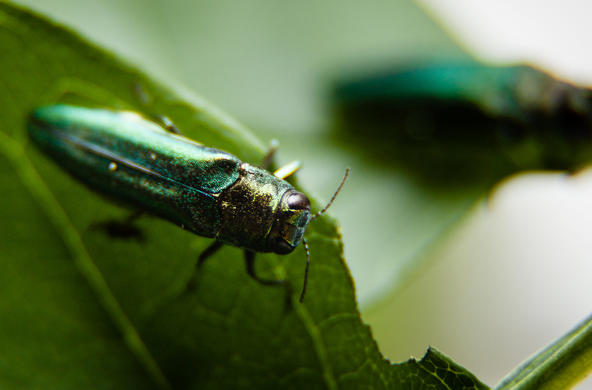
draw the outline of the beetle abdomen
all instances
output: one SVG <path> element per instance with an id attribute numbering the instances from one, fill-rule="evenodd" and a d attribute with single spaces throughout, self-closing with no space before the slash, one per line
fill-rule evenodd
<path id="1" fill-rule="evenodd" d="M 28 126 L 31 139 L 72 175 L 93 189 L 181 225 L 197 234 L 213 238 L 220 224 L 220 217 L 215 196 L 233 184 L 238 178 L 238 167 L 240 162 L 236 157 L 213 148 L 208 148 L 181 136 L 170 134 L 159 126 L 133 113 L 59 105 L 38 108 L 32 115 Z"/>

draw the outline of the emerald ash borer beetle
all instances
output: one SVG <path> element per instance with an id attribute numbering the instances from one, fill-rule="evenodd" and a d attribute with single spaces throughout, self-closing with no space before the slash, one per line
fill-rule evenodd
<path id="1" fill-rule="evenodd" d="M 266 170 L 241 161 L 229 153 L 203 145 L 181 135 L 169 121 L 159 124 L 132 112 L 57 104 L 37 108 L 29 117 L 28 128 L 30 137 L 38 147 L 74 177 L 92 189 L 139 210 L 166 219 L 198 235 L 216 239 L 198 258 L 198 267 L 225 243 L 244 249 L 246 266 L 248 274 L 262 284 L 277 284 L 283 281 L 261 279 L 254 273 L 255 252 L 272 252 L 283 255 L 292 252 L 302 240 L 306 251 L 306 267 L 300 301 L 305 295 L 310 259 L 308 245 L 303 236 L 310 221 L 326 211 L 344 184 L 348 171 L 333 197 L 324 209 L 312 215 L 309 199 L 283 179 L 296 170 L 277 170 L 275 175 Z"/>
<path id="2" fill-rule="evenodd" d="M 592 157 L 592 88 L 576 85 L 527 64 L 494 65 L 466 59 L 454 61 L 446 60 L 395 64 L 384 71 L 344 78 L 334 88 L 334 104 L 340 139 L 348 137 L 354 145 L 362 145 L 361 151 L 370 151 L 369 156 L 397 164 L 432 183 L 439 182 L 449 183 L 456 178 L 461 183 L 505 176 L 520 170 L 541 169 L 574 171 L 589 164 Z"/>

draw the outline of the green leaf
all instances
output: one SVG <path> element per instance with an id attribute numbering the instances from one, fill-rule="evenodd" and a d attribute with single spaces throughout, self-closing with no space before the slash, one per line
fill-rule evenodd
<path id="1" fill-rule="evenodd" d="M 565 335 L 529 359 L 496 386 L 496 390 L 511 390 L 542 389 L 547 390 L 571 388 L 586 377 L 592 370 L 592 315 Z"/>
<path id="2" fill-rule="evenodd" d="M 210 242 L 153 217 L 138 222 L 146 237 L 144 242 L 107 239 L 95 222 L 126 217 L 127 211 L 108 202 L 69 177 L 28 142 L 25 130 L 27 114 L 40 104 L 83 99 L 90 104 L 137 111 L 150 117 L 165 114 L 186 134 L 206 144 L 228 151 L 249 162 L 261 161 L 262 147 L 245 129 L 199 99 L 180 97 L 65 29 L 19 8 L 0 2 L 0 90 L 0 164 L 2 187 L 0 258 L 0 387 L 8 389 L 26 388 L 63 389 L 98 388 L 366 388 L 461 389 L 486 388 L 476 378 L 433 349 L 422 360 L 393 365 L 381 356 L 368 328 L 361 322 L 349 273 L 344 263 L 341 239 L 336 223 L 324 216 L 308 232 L 312 261 L 308 294 L 303 305 L 298 302 L 305 258 L 302 247 L 289 256 L 258 255 L 258 272 L 267 277 L 285 277 L 289 280 L 285 288 L 260 286 L 244 272 L 240 249 L 226 247 L 200 268 L 196 291 L 185 290 L 194 273 L 197 256 Z"/>

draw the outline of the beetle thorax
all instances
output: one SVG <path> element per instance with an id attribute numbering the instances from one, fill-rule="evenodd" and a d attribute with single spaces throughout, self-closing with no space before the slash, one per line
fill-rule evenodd
<path id="1" fill-rule="evenodd" d="M 266 252 L 270 251 L 267 244 L 267 239 L 275 218 L 275 214 L 284 193 L 292 188 L 289 184 L 262 169 L 250 165 L 246 163 L 242 163 L 239 169 L 239 178 L 234 184 L 219 195 L 218 200 L 221 217 L 221 224 L 216 237 L 220 240 L 235 246 L 260 252 Z"/>

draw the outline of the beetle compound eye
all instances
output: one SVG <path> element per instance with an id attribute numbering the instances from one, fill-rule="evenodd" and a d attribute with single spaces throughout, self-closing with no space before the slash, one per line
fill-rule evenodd
<path id="1" fill-rule="evenodd" d="M 280 239 L 275 242 L 274 248 L 274 252 L 278 254 L 287 254 L 292 252 L 294 248 L 289 244 L 285 241 L 281 239 Z"/>
<path id="2" fill-rule="evenodd" d="M 310 210 L 310 202 L 308 198 L 303 194 L 298 192 L 295 192 L 288 197 L 287 201 L 287 205 L 290 209 L 297 210 Z"/>

